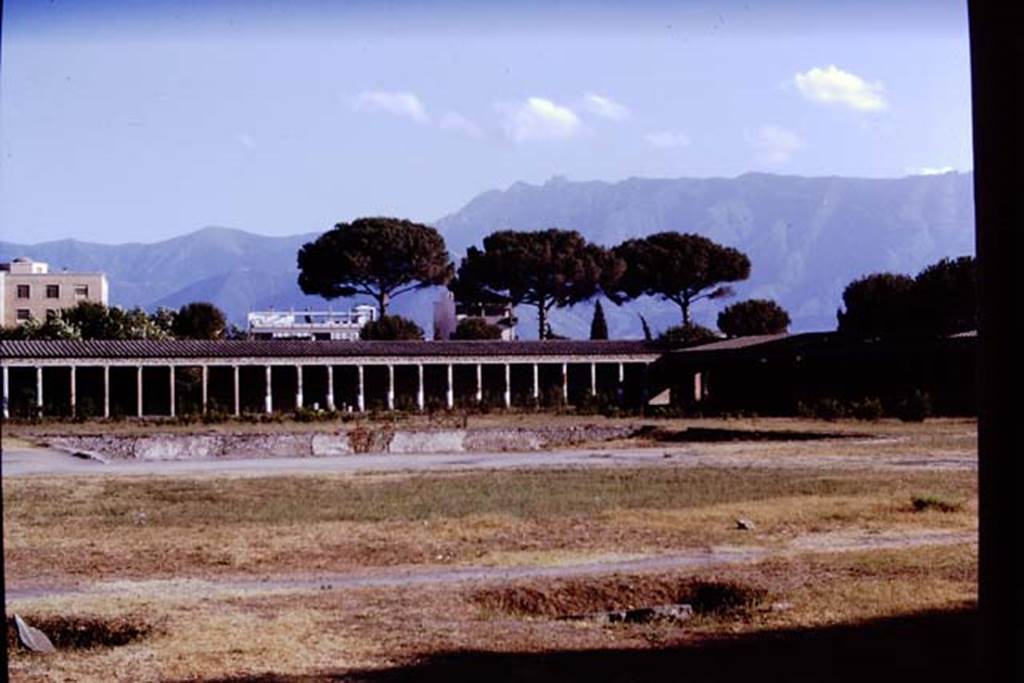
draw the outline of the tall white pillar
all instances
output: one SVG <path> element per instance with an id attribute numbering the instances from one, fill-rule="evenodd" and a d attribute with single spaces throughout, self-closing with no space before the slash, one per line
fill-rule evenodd
<path id="1" fill-rule="evenodd" d="M 75 365 L 70 365 L 69 402 L 71 416 L 74 417 L 77 412 L 77 399 L 76 384 L 77 374 Z"/>
<path id="2" fill-rule="evenodd" d="M 296 393 L 295 406 L 296 410 L 301 410 L 304 402 L 303 389 L 303 368 L 300 364 L 295 366 L 296 372 Z"/>
<path id="3" fill-rule="evenodd" d="M 8 368 L 4 365 L 2 368 L 2 398 L 0 398 L 0 402 L 2 402 L 2 416 L 6 419 L 10 417 L 9 400 L 9 381 Z"/>
<path id="4" fill-rule="evenodd" d="M 176 416 L 176 388 L 175 384 L 176 372 L 176 367 L 172 364 L 169 369 L 169 378 L 170 376 L 169 387 L 170 413 L 171 418 Z"/>
<path id="5" fill-rule="evenodd" d="M 449 363 L 446 368 L 446 407 L 451 410 L 454 406 L 453 365 Z"/>
<path id="6" fill-rule="evenodd" d="M 36 366 L 36 405 L 41 416 L 44 403 L 43 390 L 43 376 L 42 367 Z"/>
<path id="7" fill-rule="evenodd" d="M 208 366 L 204 364 L 201 367 L 201 411 L 204 415 L 208 409 Z"/>
<path id="8" fill-rule="evenodd" d="M 539 403 L 540 398 L 539 373 L 539 367 L 537 363 L 533 363 L 532 368 L 532 398 L 535 403 Z"/>
<path id="9" fill-rule="evenodd" d="M 103 366 L 103 414 L 104 418 L 109 418 L 111 413 L 110 412 L 111 403 L 110 396 L 110 366 Z"/>
<path id="10" fill-rule="evenodd" d="M 357 405 L 358 411 L 362 412 L 365 411 L 364 371 L 364 367 L 360 364 L 357 368 Z"/>
<path id="11" fill-rule="evenodd" d="M 511 379 L 510 364 L 505 362 L 504 367 L 504 404 L 505 408 L 511 407 Z"/>
<path id="12" fill-rule="evenodd" d="M 394 376 L 394 366 L 390 364 L 387 365 L 388 375 L 387 400 L 387 410 L 394 410 L 395 405 Z"/>
<path id="13" fill-rule="evenodd" d="M 136 413 L 139 418 L 143 417 L 144 412 L 143 401 L 144 394 L 143 381 L 143 366 L 139 365 L 137 369 L 136 398 Z"/>
<path id="14" fill-rule="evenodd" d="M 624 363 L 619 361 L 618 366 L 618 382 L 621 386 L 624 382 Z"/>
<path id="15" fill-rule="evenodd" d="M 568 404 L 568 378 L 567 363 L 562 363 L 562 375 L 561 379 L 562 385 L 562 396 L 563 404 Z"/>
<path id="16" fill-rule="evenodd" d="M 597 376 L 596 363 L 592 362 L 590 365 L 590 394 L 592 398 L 597 396 Z"/>
<path id="17" fill-rule="evenodd" d="M 272 366 L 268 365 L 265 368 L 265 411 L 268 415 L 273 412 L 272 390 Z"/>
<path id="18" fill-rule="evenodd" d="M 233 410 L 235 417 L 240 416 L 240 369 L 238 365 L 233 365 Z"/>
<path id="19" fill-rule="evenodd" d="M 425 408 L 425 399 L 424 376 L 423 364 L 417 364 L 417 375 L 418 379 L 417 388 L 417 406 L 418 410 L 423 411 Z"/>
<path id="20" fill-rule="evenodd" d="M 483 400 L 483 379 L 482 366 L 479 362 L 476 366 L 476 401 L 479 405 Z"/>
<path id="21" fill-rule="evenodd" d="M 335 411 L 334 379 L 333 365 L 326 365 L 327 373 L 327 381 L 326 404 L 328 411 Z"/>

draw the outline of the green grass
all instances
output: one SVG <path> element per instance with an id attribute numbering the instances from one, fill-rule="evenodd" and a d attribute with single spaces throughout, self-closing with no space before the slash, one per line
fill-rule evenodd
<path id="1" fill-rule="evenodd" d="M 690 509 L 711 505 L 804 496 L 891 496 L 905 500 L 917 491 L 927 490 L 944 499 L 966 499 L 974 495 L 973 473 L 927 472 L 887 473 L 848 472 L 823 474 L 819 471 L 701 468 L 672 470 L 651 468 L 627 470 L 553 470 L 358 478 L 296 476 L 206 479 L 172 478 L 135 478 L 11 480 L 4 483 L 6 522 L 32 527 L 71 524 L 114 527 L 139 525 L 143 513 L 146 525 L 189 527 L 243 524 L 312 524 L 337 521 L 367 522 L 408 521 L 490 514 L 532 519 L 592 514 L 613 509 Z"/>

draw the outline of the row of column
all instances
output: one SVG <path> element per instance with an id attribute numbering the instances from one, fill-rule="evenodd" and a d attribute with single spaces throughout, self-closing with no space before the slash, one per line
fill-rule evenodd
<path id="1" fill-rule="evenodd" d="M 454 407 L 454 391 L 453 364 L 445 364 L 445 404 L 449 409 Z M 110 366 L 103 366 L 103 417 L 110 418 Z M 416 407 L 422 411 L 425 407 L 424 366 L 417 364 Z M 143 417 L 143 366 L 136 366 L 136 412 L 138 417 Z M 233 413 L 240 416 L 240 367 L 232 364 L 233 378 Z M 334 392 L 334 366 L 327 365 L 326 409 L 332 410 L 336 408 Z M 365 411 L 364 365 L 357 365 L 357 411 Z M 272 364 L 265 367 L 265 412 L 273 413 L 272 382 Z M 386 399 L 388 410 L 395 408 L 395 366 L 388 363 L 388 381 Z M 208 407 L 208 387 L 209 365 L 201 365 L 201 410 L 205 413 Z M 511 407 L 511 363 L 503 363 L 504 379 L 503 402 L 505 407 Z M 169 413 L 173 418 L 176 413 L 176 366 L 170 365 Z M 42 367 L 35 367 L 36 406 L 41 413 L 44 404 Z M 9 382 L 7 366 L 2 366 L 3 417 L 9 417 Z M 295 365 L 297 377 L 295 407 L 300 409 L 304 404 L 303 381 L 303 365 Z M 70 367 L 70 409 L 72 416 L 77 413 L 76 366 Z M 483 364 L 476 363 L 475 401 L 479 403 L 483 402 Z M 532 399 L 537 402 L 540 398 L 539 364 L 532 363 Z M 568 401 L 568 363 L 561 363 L 561 391 L 563 401 Z M 590 395 L 597 395 L 597 364 L 592 362 L 590 366 Z M 624 363 L 618 362 L 618 380 L 620 387 L 624 381 Z"/>

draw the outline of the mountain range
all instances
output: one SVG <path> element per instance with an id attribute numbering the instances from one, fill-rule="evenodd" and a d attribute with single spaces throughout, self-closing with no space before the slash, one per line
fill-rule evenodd
<path id="1" fill-rule="evenodd" d="M 879 271 L 914 273 L 940 258 L 974 253 L 973 175 L 955 173 L 887 179 L 787 176 L 752 173 L 733 178 L 628 179 L 618 182 L 576 182 L 557 177 L 541 185 L 516 183 L 504 190 L 486 191 L 455 212 L 432 223 L 442 232 L 454 258 L 494 229 L 574 228 L 591 240 L 609 247 L 629 238 L 664 230 L 695 232 L 746 252 L 754 266 L 749 280 L 735 284 L 736 300 L 754 297 L 775 299 L 791 313 L 793 331 L 834 329 L 843 287 L 858 276 Z M 329 302 L 302 294 L 296 283 L 296 251 L 318 233 L 273 238 L 222 227 L 209 227 L 162 242 L 104 245 L 69 239 L 29 245 L 0 241 L 0 261 L 23 255 L 49 263 L 55 269 L 106 271 L 112 304 L 150 309 L 201 300 L 212 301 L 240 325 L 250 309 L 348 308 L 353 301 Z M 656 332 L 680 321 L 675 305 L 646 298 L 620 306 L 604 302 L 612 337 L 638 337 L 642 333 L 638 315 L 643 314 Z M 551 316 L 554 332 L 577 339 L 587 337 L 593 303 L 586 302 Z M 413 318 L 429 333 L 435 288 L 400 297 L 394 303 L 394 312 Z M 703 302 L 694 309 L 694 319 L 713 328 L 717 311 L 728 302 Z M 527 339 L 537 334 L 532 309 L 520 308 L 520 334 Z"/>

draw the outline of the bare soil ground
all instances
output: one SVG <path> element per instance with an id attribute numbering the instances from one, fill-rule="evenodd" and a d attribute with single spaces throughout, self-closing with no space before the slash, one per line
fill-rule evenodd
<path id="1" fill-rule="evenodd" d="M 828 680 L 865 672 L 864 661 L 902 654 L 909 679 L 956 674 L 947 642 L 968 625 L 976 594 L 976 484 L 974 471 L 930 466 L 933 460 L 970 456 L 974 423 L 943 420 L 932 425 L 792 423 L 786 429 L 850 430 L 859 436 L 831 441 L 765 441 L 700 444 L 718 458 L 693 467 L 683 457 L 661 458 L 657 467 L 602 466 L 602 457 L 586 467 L 499 470 L 316 473 L 244 477 L 220 474 L 3 477 L 7 615 L 16 612 L 72 643 L 49 658 L 9 648 L 13 680 L 522 680 L 662 680 L 680 675 L 679 667 L 719 679 Z M 706 585 L 729 585 L 748 597 L 735 608 L 701 610 L 686 623 L 608 624 L 562 616 L 691 600 Z M 786 668 L 773 652 L 792 652 L 797 641 L 810 647 L 803 667 Z M 876 449 L 916 465 L 870 467 Z M 98 636 L 131 626 L 134 637 L 114 645 Z M 857 468 L 830 467 L 825 456 L 864 458 Z M 916 647 L 940 643 L 947 649 L 935 657 L 916 656 Z M 761 667 L 736 668 L 739 655 L 756 658 Z M 841 651 L 858 646 L 865 655 L 845 661 Z M 773 455 L 802 466 L 769 467 Z M 736 518 L 750 519 L 754 529 L 737 530 Z M 99 635 L 82 648 L 82 629 Z M 757 430 L 784 428 L 758 421 Z"/>

